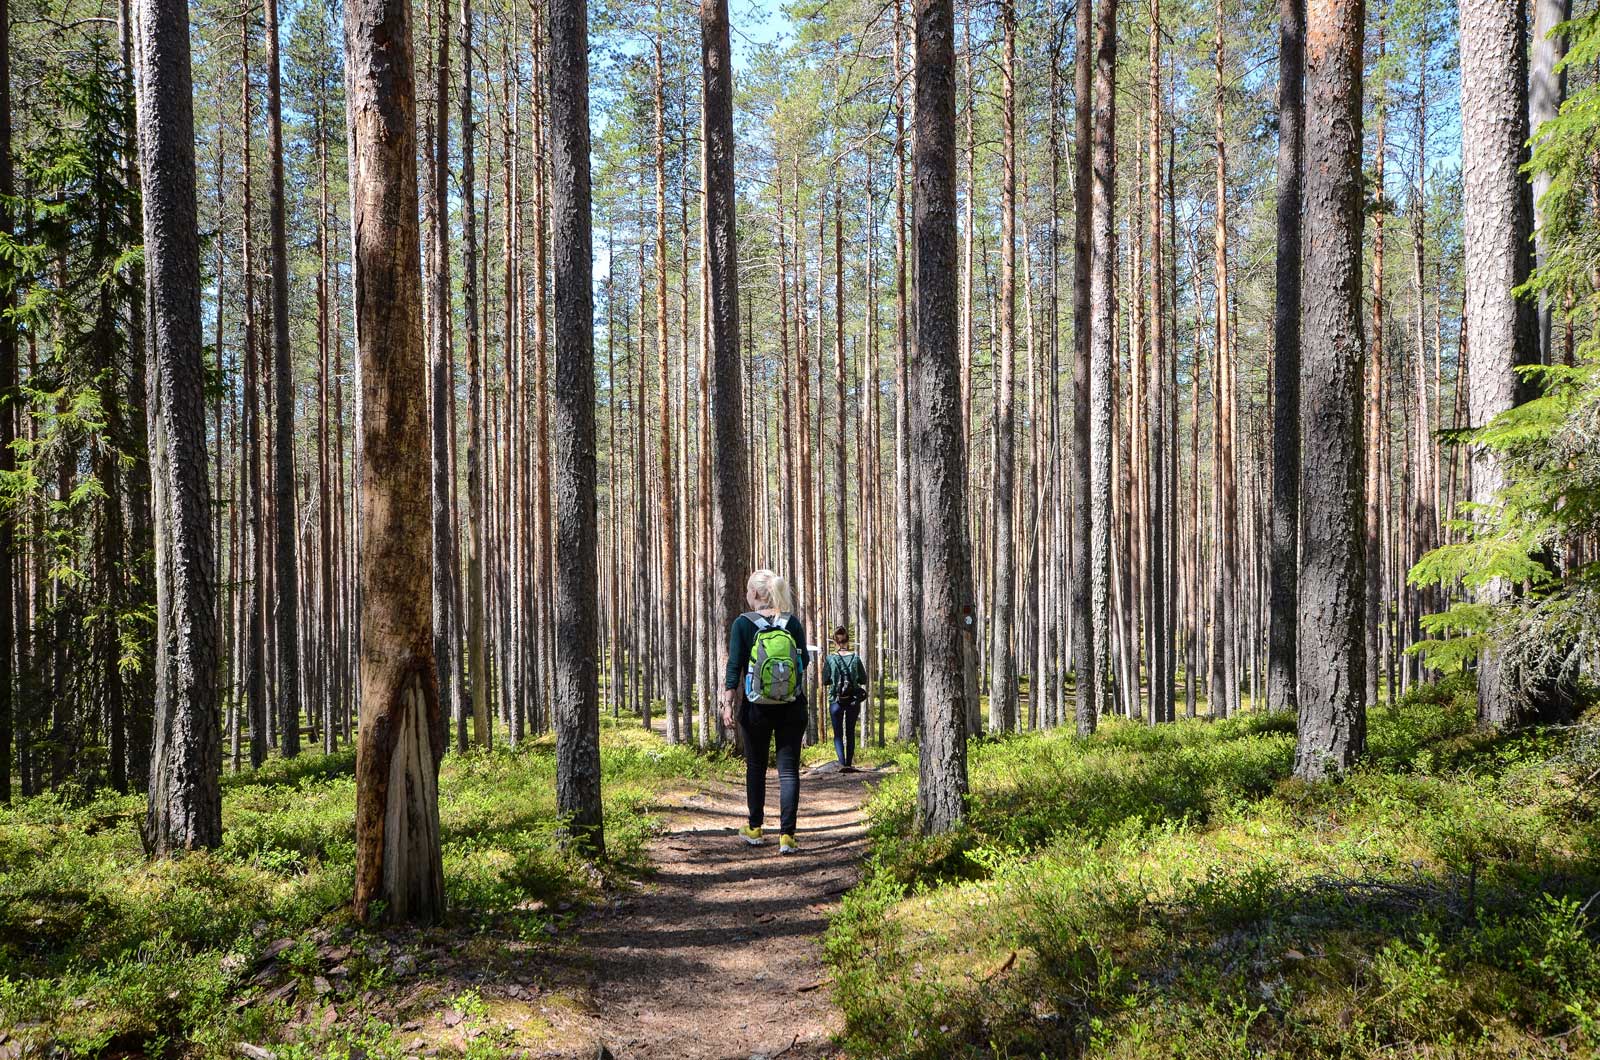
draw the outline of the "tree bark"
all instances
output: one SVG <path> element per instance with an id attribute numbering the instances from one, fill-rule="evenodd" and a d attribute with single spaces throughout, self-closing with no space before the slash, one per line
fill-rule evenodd
<path id="1" fill-rule="evenodd" d="M 298 642 L 298 586 L 294 482 L 294 417 L 296 397 L 289 337 L 288 265 L 280 77 L 280 49 L 277 0 L 265 0 L 267 59 L 269 182 L 269 213 L 272 266 L 272 326 L 274 418 L 273 472 L 274 564 L 275 687 L 281 753 L 290 758 L 299 752 L 300 680 Z"/>
<path id="2" fill-rule="evenodd" d="M 1112 709 L 1108 673 L 1111 664 L 1110 601 L 1114 427 L 1113 420 L 1116 337 L 1115 272 L 1117 243 L 1115 223 L 1115 132 L 1116 0 L 1101 0 L 1096 19 L 1092 194 L 1091 216 L 1093 257 L 1090 272 L 1091 338 L 1089 382 L 1090 508 L 1089 524 L 1091 619 L 1095 629 L 1094 675 L 1098 709 Z"/>
<path id="3" fill-rule="evenodd" d="M 1523 98 L 1527 60 L 1526 0 L 1461 0 L 1459 8 L 1462 85 L 1462 145 L 1464 189 L 1465 340 L 1469 354 L 1466 385 L 1467 425 L 1477 430 L 1529 396 L 1515 368 L 1539 360 L 1537 306 L 1512 294 L 1530 273 L 1531 192 L 1518 171 L 1526 156 L 1528 110 Z M 1479 723 L 1488 726 L 1515 726 L 1522 721 L 1521 696 L 1502 670 L 1500 653 L 1491 646 L 1480 655 L 1478 670 Z M 1470 497 L 1477 504 L 1491 504 L 1507 482 L 1501 457 L 1486 446 L 1474 445 L 1469 449 Z M 1514 588 L 1501 578 L 1473 592 L 1475 601 L 1493 606 L 1509 600 Z"/>
<path id="4" fill-rule="evenodd" d="M 450 278 L 449 233 L 449 0 L 440 0 L 434 83 L 434 132 L 431 185 L 433 228 L 431 235 L 431 264 L 428 287 L 431 346 L 429 351 L 430 443 L 432 463 L 430 481 L 433 536 L 431 572 L 434 653 L 439 685 L 441 723 L 447 728 L 458 712 L 455 609 L 455 546 L 454 491 L 450 460 L 451 440 L 454 432 Z"/>
<path id="5" fill-rule="evenodd" d="M 138 68 L 137 117 L 140 170 L 144 177 L 143 223 L 149 304 L 149 429 L 156 510 L 157 601 L 155 726 L 144 840 L 148 853 L 161 858 L 186 849 L 214 847 L 221 842 L 220 739 L 217 715 L 217 624 L 206 439 L 192 89 L 187 5 L 177 0 L 139 0 L 136 21 Z"/>
<path id="6" fill-rule="evenodd" d="M 744 583 L 751 557 L 750 536 L 745 518 L 748 502 L 744 431 L 744 399 L 739 354 L 739 297 L 734 156 L 732 60 L 727 0 L 701 0 L 704 134 L 707 178 L 706 205 L 709 255 L 711 368 L 715 463 L 714 537 L 718 553 L 716 600 L 726 621 L 743 609 Z"/>
<path id="7" fill-rule="evenodd" d="M 430 576 L 431 548 L 428 410 L 423 400 L 427 361 L 421 316 L 415 93 L 409 4 L 403 0 L 351 0 L 346 5 L 346 46 L 351 134 L 355 304 L 362 398 L 358 408 L 363 536 L 357 562 L 361 609 L 360 672 L 361 721 L 357 755 L 355 914 L 364 921 L 381 916 L 395 922 L 436 920 L 445 908 L 436 779 L 444 747 L 432 639 Z"/>
<path id="8" fill-rule="evenodd" d="M 1537 138 L 1542 124 L 1556 116 L 1567 93 L 1567 72 L 1557 68 L 1565 57 L 1568 44 L 1566 35 L 1552 33 L 1555 27 L 1571 18 L 1571 0 L 1533 0 L 1533 45 L 1528 104 L 1529 133 Z M 1536 266 L 1545 267 L 1549 250 L 1544 230 L 1544 214 L 1541 201 L 1551 185 L 1551 175 L 1541 171 L 1533 175 L 1534 230 Z M 1554 327 L 1554 306 L 1548 294 L 1541 294 L 1539 306 L 1539 346 L 1541 363 L 1554 364 L 1552 341 Z"/>
<path id="9" fill-rule="evenodd" d="M 1097 719 L 1096 641 L 1101 635 L 1091 614 L 1092 461 L 1091 412 L 1091 312 L 1093 139 L 1093 53 L 1090 46 L 1093 30 L 1092 0 L 1078 0 L 1076 21 L 1074 162 L 1073 417 L 1073 460 L 1071 530 L 1071 603 L 1076 725 L 1080 736 L 1094 732 Z"/>
<path id="10" fill-rule="evenodd" d="M 489 686 L 485 648 L 485 580 L 482 525 L 486 501 L 480 447 L 483 436 L 483 366 L 481 362 L 478 300 L 475 147 L 475 124 L 473 112 L 473 20 L 471 0 L 462 0 L 460 28 L 462 63 L 460 102 L 462 153 L 461 193 L 463 224 L 463 267 L 464 343 L 467 361 L 468 403 L 466 454 L 468 487 L 467 624 L 467 668 L 475 745 L 490 746 Z"/>
<path id="11" fill-rule="evenodd" d="M 995 575 L 990 612 L 990 651 L 989 724 L 992 732 L 1005 733 L 1017 725 L 1016 697 L 1017 666 L 1014 652 L 1015 590 L 1014 520 L 1015 454 L 1014 383 L 1016 338 L 1016 59 L 1016 12 L 1013 0 L 1002 0 L 1000 14 L 1004 39 L 1001 112 L 1003 133 L 1002 170 L 1000 306 L 1000 335 L 994 416 L 994 460 L 993 471 Z"/>
<path id="12" fill-rule="evenodd" d="M 965 495 L 966 480 L 959 401 L 958 322 L 956 318 L 957 248 L 955 179 L 953 10 L 951 0 L 915 0 L 914 214 L 916 375 L 912 413 L 916 436 L 914 450 L 924 518 L 922 528 L 923 577 L 921 611 L 923 717 L 920 731 L 919 824 L 925 834 L 939 834 L 954 828 L 964 816 L 967 789 L 965 657 L 973 618 L 970 550 Z"/>
<path id="13" fill-rule="evenodd" d="M 1297 641 L 1299 729 L 1294 772 L 1306 780 L 1343 772 L 1361 755 L 1365 745 L 1364 536 L 1363 532 L 1362 363 L 1362 84 L 1364 0 L 1334 0 L 1309 8 L 1306 63 L 1307 102 L 1304 176 L 1306 257 L 1303 271 L 1304 336 L 1301 378 L 1302 509 Z"/>
<path id="14" fill-rule="evenodd" d="M 588 39 L 586 0 L 549 0 L 549 92 L 552 139 L 552 203 L 555 316 L 554 486 L 556 545 L 555 584 L 555 704 L 557 810 L 592 851 L 604 848 L 600 783 L 598 659 L 598 596 L 596 504 L 597 475 L 593 333 Z"/>
<path id="15" fill-rule="evenodd" d="M 906 199 L 907 172 L 905 114 L 905 78 L 902 71 L 903 35 L 903 1 L 896 0 L 894 29 L 896 193 L 895 247 L 896 263 L 896 352 L 895 371 L 896 417 L 895 429 L 896 573 L 897 607 L 895 637 L 897 653 L 897 735 L 902 741 L 916 737 L 920 726 L 921 656 L 920 652 L 921 544 L 911 461 L 910 385 L 912 380 L 908 310 L 908 260 Z"/>
<path id="16" fill-rule="evenodd" d="M 1272 412 L 1273 450 L 1268 708 L 1272 711 L 1296 711 L 1296 629 L 1299 520 L 1301 320 L 1302 187 L 1305 0 L 1279 0 L 1279 140 L 1277 158 L 1277 238 Z"/>

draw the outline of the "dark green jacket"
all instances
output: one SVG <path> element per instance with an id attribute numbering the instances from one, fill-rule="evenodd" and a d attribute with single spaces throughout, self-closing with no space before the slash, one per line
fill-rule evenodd
<path id="1" fill-rule="evenodd" d="M 862 698 L 866 696 L 867 677 L 863 661 L 856 652 L 841 653 L 835 652 L 828 655 L 825 664 L 823 676 L 824 684 L 833 688 L 832 699 L 837 700 L 840 685 L 846 676 L 854 677 L 856 686 L 859 690 Z"/>

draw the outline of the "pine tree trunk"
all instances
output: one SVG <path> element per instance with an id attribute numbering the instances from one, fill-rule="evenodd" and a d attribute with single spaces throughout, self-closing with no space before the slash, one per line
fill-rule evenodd
<path id="1" fill-rule="evenodd" d="M 363 393 L 359 409 L 360 471 L 363 535 L 358 562 L 361 610 L 360 679 L 361 717 L 357 755 L 355 914 L 363 921 L 374 916 L 381 901 L 383 918 L 393 922 L 437 920 L 444 907 L 437 778 L 444 746 L 432 638 L 430 578 L 431 549 L 428 412 L 422 401 L 427 362 L 422 325 L 417 187 L 416 108 L 409 4 L 400 0 L 351 0 L 346 6 L 346 47 L 353 168 L 352 185 L 356 325 Z"/>
<path id="2" fill-rule="evenodd" d="M 1097 709 L 1110 710 L 1112 706 L 1108 677 L 1112 661 L 1111 615 L 1113 454 L 1114 442 L 1114 364 L 1116 356 L 1115 276 L 1117 247 L 1115 221 L 1115 132 L 1116 0 L 1101 0 L 1096 19 L 1092 196 L 1092 257 L 1089 298 L 1091 304 L 1089 394 L 1091 468 L 1090 472 L 1089 525 L 1091 618 L 1095 631 L 1094 675 Z"/>
<path id="3" fill-rule="evenodd" d="M 955 188 L 953 11 L 951 0 L 915 0 L 915 187 L 914 204 L 916 379 L 911 413 L 915 428 L 914 450 L 923 512 L 922 540 L 923 570 L 921 610 L 923 714 L 920 732 L 919 823 L 924 834 L 939 834 L 954 828 L 964 816 L 967 788 L 965 659 L 972 621 L 970 544 L 967 536 L 965 463 L 958 400 L 958 341 L 956 313 L 957 249 Z"/>
<path id="4" fill-rule="evenodd" d="M 1386 617 L 1383 605 L 1381 528 L 1384 500 L 1382 475 L 1385 429 L 1383 391 L 1386 381 L 1384 257 L 1385 253 L 1385 219 L 1382 196 L 1386 150 L 1386 95 L 1380 78 L 1374 107 L 1377 125 L 1374 161 L 1374 182 L 1380 201 L 1373 211 L 1374 236 L 1371 299 L 1372 324 L 1368 340 L 1366 395 L 1366 582 L 1365 593 L 1366 619 L 1366 664 L 1365 701 L 1370 706 L 1379 702 L 1382 652 L 1381 630 Z M 1385 51 L 1385 25 L 1379 21 L 1377 49 L 1380 64 Z"/>
<path id="5" fill-rule="evenodd" d="M 994 417 L 994 462 L 992 492 L 995 504 L 995 578 L 990 613 L 991 646 L 990 651 L 989 724 L 992 732 L 1003 733 L 1015 729 L 1017 665 L 1014 652 L 1015 594 L 1014 516 L 1015 476 L 1014 368 L 1016 341 L 1016 183 L 1017 161 L 1016 128 L 1016 14 L 1013 0 L 1002 0 L 1000 14 L 1004 38 L 1001 105 L 1003 134 L 1002 169 L 1000 305 L 1000 335 Z"/>
<path id="6" fill-rule="evenodd" d="M 1459 13 L 1462 84 L 1462 146 L 1464 185 L 1464 265 L 1465 283 L 1464 338 L 1469 356 L 1465 386 L 1467 425 L 1477 429 L 1528 397 L 1514 369 L 1539 360 L 1536 306 L 1512 294 L 1530 271 L 1531 192 L 1518 171 L 1525 158 L 1528 111 L 1523 97 L 1527 64 L 1526 0 L 1461 0 Z M 1487 726 L 1515 726 L 1523 720 L 1521 693 L 1502 671 L 1500 653 L 1492 647 L 1482 653 L 1478 665 L 1479 722 Z M 1469 449 L 1469 496 L 1475 504 L 1491 504 L 1507 481 L 1501 457 L 1487 446 L 1475 445 Z M 1508 601 L 1514 587 L 1498 578 L 1472 594 L 1476 602 L 1492 606 Z"/>
<path id="7" fill-rule="evenodd" d="M 462 0 L 460 29 L 462 62 L 460 106 L 462 164 L 463 268 L 464 344 L 467 358 L 468 412 L 466 455 L 468 486 L 467 622 L 467 669 L 475 745 L 489 747 L 491 740 L 488 668 L 485 650 L 485 585 L 483 523 L 486 502 L 484 476 L 481 465 L 483 366 L 481 362 L 478 311 L 478 251 L 476 219 L 475 124 L 473 113 L 473 20 L 471 0 Z"/>
<path id="8" fill-rule="evenodd" d="M 1150 284 L 1153 345 L 1146 389 L 1147 466 L 1150 480 L 1148 512 L 1154 517 L 1146 521 L 1150 532 L 1149 567 L 1146 571 L 1149 631 L 1147 659 L 1150 670 L 1151 722 L 1172 721 L 1172 685 L 1168 659 L 1171 630 L 1167 620 L 1168 609 L 1166 579 L 1168 539 L 1165 533 L 1169 491 L 1167 477 L 1165 419 L 1163 411 L 1163 385 L 1167 352 L 1163 289 L 1163 218 L 1161 164 L 1160 0 L 1150 0 L 1149 65 L 1149 150 L 1151 240 L 1150 245 Z"/>
<path id="9" fill-rule="evenodd" d="M 1362 419 L 1362 124 L 1363 0 L 1336 0 L 1309 8 L 1306 66 L 1307 101 L 1304 175 L 1306 253 L 1303 274 L 1301 539 L 1297 638 L 1299 729 L 1294 772 L 1306 780 L 1343 772 L 1361 755 L 1365 744 L 1365 653 Z"/>
<path id="10" fill-rule="evenodd" d="M 921 722 L 921 654 L 920 650 L 921 566 L 921 538 L 912 468 L 910 388 L 911 384 L 906 193 L 907 184 L 905 78 L 902 72 L 904 2 L 895 0 L 894 55 L 896 78 L 895 109 L 896 194 L 895 219 L 896 292 L 895 427 L 896 586 L 897 600 L 895 638 L 897 654 L 897 736 L 903 741 L 917 736 Z"/>
<path id="11" fill-rule="evenodd" d="M 1571 19 L 1571 0 L 1533 0 L 1533 45 L 1528 104 L 1528 131 L 1536 138 L 1543 124 L 1556 116 L 1567 93 L 1567 72 L 1558 68 L 1567 53 L 1566 34 L 1552 34 L 1553 28 Z M 1542 200 L 1552 184 L 1551 174 L 1541 171 L 1533 175 L 1534 229 L 1536 264 L 1540 269 L 1546 265 L 1549 251 Z M 1539 346 L 1541 363 L 1553 364 L 1554 307 L 1548 294 L 1541 294 L 1539 305 Z"/>
<path id="12" fill-rule="evenodd" d="M 432 549 L 431 584 L 434 655 L 440 693 L 440 715 L 448 737 L 449 722 L 458 712 L 456 643 L 458 639 L 454 621 L 455 573 L 455 526 L 453 508 L 453 481 L 450 471 L 450 445 L 454 430 L 451 399 L 454 386 L 452 367 L 449 232 L 449 0 L 440 0 L 436 60 L 434 66 L 434 94 L 432 178 L 429 189 L 432 197 L 431 267 L 428 271 L 428 303 L 431 328 L 429 358 Z"/>
<path id="13" fill-rule="evenodd" d="M 701 14 L 706 166 L 706 211 L 709 240 L 710 332 L 715 465 L 715 539 L 718 553 L 715 598 L 725 621 L 741 611 L 745 581 L 751 557 L 751 541 L 744 516 L 748 508 L 748 485 L 743 442 L 744 400 L 739 353 L 739 304 L 737 231 L 735 213 L 732 61 L 727 0 L 701 0 Z"/>
<path id="14" fill-rule="evenodd" d="M 215 847 L 221 842 L 220 741 L 217 718 L 217 630 L 205 415 L 192 90 L 187 6 L 175 0 L 139 0 L 136 20 L 138 67 L 137 115 L 149 311 L 149 425 L 157 555 L 156 705 L 145 845 L 151 856 L 164 857 L 181 850 Z"/>
<path id="15" fill-rule="evenodd" d="M 1093 29 L 1092 0 L 1078 0 L 1076 21 L 1074 161 L 1073 434 L 1071 603 L 1076 726 L 1080 736 L 1092 733 L 1097 725 L 1098 699 L 1097 640 L 1104 636 L 1091 613 L 1093 571 L 1091 495 L 1093 491 L 1091 392 L 1091 313 L 1093 140 L 1093 87 L 1094 57 L 1091 47 Z"/>
<path id="16" fill-rule="evenodd" d="M 1304 123 L 1303 107 L 1305 0 L 1278 0 L 1279 28 L 1279 140 L 1277 156 L 1276 253 L 1272 422 L 1273 454 L 1271 524 L 1271 566 L 1268 707 L 1272 711 L 1296 711 L 1296 631 L 1300 461 L 1301 231 L 1301 194 Z"/>
<path id="17" fill-rule="evenodd" d="M 555 604 L 556 693 L 553 712 L 556 734 L 557 810 L 593 851 L 603 849 L 598 710 L 598 606 L 595 419 L 587 8 L 585 0 L 549 0 L 549 92 L 552 139 L 552 203 L 555 312 L 554 490 L 556 527 Z"/>
<path id="18" fill-rule="evenodd" d="M 296 397 L 289 338 L 289 298 L 280 75 L 280 49 L 277 0 L 265 0 L 267 54 L 268 128 L 271 257 L 274 420 L 273 466 L 274 569 L 275 685 L 281 753 L 290 758 L 299 752 L 300 682 L 294 470 L 294 420 Z"/>

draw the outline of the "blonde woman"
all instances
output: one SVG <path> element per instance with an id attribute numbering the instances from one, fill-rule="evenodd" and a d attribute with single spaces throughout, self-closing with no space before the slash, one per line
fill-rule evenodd
<path id="1" fill-rule="evenodd" d="M 776 742 L 780 793 L 780 855 L 798 851 L 795 835 L 799 784 L 800 749 L 807 723 L 804 671 L 808 661 L 804 625 L 793 612 L 793 600 L 786 580 L 765 568 L 752 573 L 747 583 L 747 601 L 751 610 L 735 618 L 729 631 L 729 652 L 721 701 L 723 724 L 739 726 L 744 744 L 748 822 L 739 835 L 750 845 L 762 845 L 769 748 Z"/>

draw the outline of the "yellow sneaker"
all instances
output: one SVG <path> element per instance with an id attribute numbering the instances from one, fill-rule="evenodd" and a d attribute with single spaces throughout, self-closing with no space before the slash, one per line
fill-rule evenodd
<path id="1" fill-rule="evenodd" d="M 738 833 L 748 845 L 763 845 L 765 841 L 763 837 L 762 829 L 758 827 L 753 828 L 747 826 L 740 828 Z"/>
<path id="2" fill-rule="evenodd" d="M 797 853 L 799 849 L 798 845 L 794 836 L 786 834 L 780 836 L 780 854 L 784 855 Z"/>

